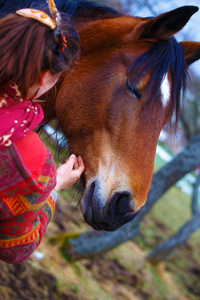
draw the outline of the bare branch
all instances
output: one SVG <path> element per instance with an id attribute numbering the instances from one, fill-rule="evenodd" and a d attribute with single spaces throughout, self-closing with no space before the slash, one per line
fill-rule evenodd
<path id="1" fill-rule="evenodd" d="M 194 185 L 193 186 L 193 190 L 192 201 L 191 206 L 192 210 L 192 214 L 195 215 L 199 213 L 198 197 L 198 192 L 200 184 L 200 173 Z"/>

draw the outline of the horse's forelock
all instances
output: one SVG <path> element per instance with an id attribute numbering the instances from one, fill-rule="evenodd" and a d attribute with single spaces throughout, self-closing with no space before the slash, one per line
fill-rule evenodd
<path id="1" fill-rule="evenodd" d="M 0 16 L 2 16 L 9 13 L 15 13 L 17 9 L 32 7 L 40 7 L 46 5 L 46 1 L 44 0 L 40 0 L 36 1 L 32 0 L 25 0 L 21 1 L 13 0 L 6 1 L 8 0 L 2 0 L 0 4 Z"/>
<path id="2" fill-rule="evenodd" d="M 79 17 L 83 18 L 84 16 L 88 18 L 89 17 L 93 19 L 112 17 L 119 15 L 119 13 L 114 9 L 110 7 L 100 4 L 94 2 L 90 2 L 83 0 L 75 0 L 71 1 L 65 0 L 58 0 L 57 2 L 56 0 L 56 5 L 59 11 L 67 14 L 72 17 L 79 18 Z M 24 8 L 32 7 L 34 8 L 41 9 L 41 10 L 47 6 L 47 4 L 45 0 L 25 0 L 21 1 L 13 0 L 8 1 L 4 0 L 0 2 L 0 15 L 2 15 L 10 13 L 14 13 L 17 9 Z"/>
<path id="3" fill-rule="evenodd" d="M 119 15 L 119 13 L 114 9 L 105 5 L 96 3 L 94 2 L 89 2 L 84 0 L 68 1 L 64 0 L 60 0 L 57 5 L 59 10 L 66 13 L 71 16 L 73 16 L 76 18 L 80 17 L 83 18 L 84 16 L 88 18 L 88 17 L 96 19 L 100 18 L 109 17 L 107 16 L 113 17 Z"/>
<path id="4" fill-rule="evenodd" d="M 148 51 L 142 54 L 133 62 L 129 68 L 129 73 L 134 75 L 136 70 L 139 70 L 139 73 L 133 84 L 135 85 L 147 74 L 151 72 L 151 76 L 146 89 L 146 94 L 151 94 L 147 107 L 149 107 L 159 92 L 162 82 L 166 75 L 168 71 L 170 75 L 172 84 L 171 101 L 171 108 L 169 114 L 171 115 L 175 108 L 176 116 L 176 122 L 177 122 L 179 113 L 181 94 L 185 91 L 187 80 L 187 75 L 188 75 L 185 61 L 182 49 L 174 37 L 164 40 L 157 41 Z"/>

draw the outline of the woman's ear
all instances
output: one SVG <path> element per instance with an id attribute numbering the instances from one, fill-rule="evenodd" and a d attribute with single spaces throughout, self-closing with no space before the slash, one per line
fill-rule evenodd
<path id="1" fill-rule="evenodd" d="M 36 97 L 39 97 L 46 92 L 52 88 L 56 83 L 61 73 L 59 73 L 54 75 L 53 76 L 49 70 L 47 71 L 42 72 L 39 78 L 38 83 L 37 83 L 39 87 L 38 92 L 36 95 Z"/>
<path id="2" fill-rule="evenodd" d="M 49 81 L 52 77 L 52 76 L 49 70 L 45 71 L 43 71 L 40 76 L 39 79 L 38 84 L 41 86 L 45 85 L 48 81 L 49 83 Z"/>

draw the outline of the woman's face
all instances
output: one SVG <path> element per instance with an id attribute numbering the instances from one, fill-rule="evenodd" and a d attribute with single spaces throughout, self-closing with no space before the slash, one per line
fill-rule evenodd
<path id="1" fill-rule="evenodd" d="M 48 71 L 46 71 L 43 75 L 42 73 L 40 80 L 36 83 L 29 89 L 28 94 L 27 96 L 31 99 L 34 98 L 38 98 L 54 86 L 59 78 L 59 77 L 61 74 L 62 73 L 55 74 L 57 75 L 53 75 Z"/>
<path id="2" fill-rule="evenodd" d="M 45 73 L 42 78 L 41 81 L 38 91 L 36 95 L 36 98 L 40 97 L 40 96 L 46 92 L 54 86 L 58 80 L 60 75 L 62 74 L 60 73 L 59 73 L 55 75 L 52 75 L 49 71 Z"/>

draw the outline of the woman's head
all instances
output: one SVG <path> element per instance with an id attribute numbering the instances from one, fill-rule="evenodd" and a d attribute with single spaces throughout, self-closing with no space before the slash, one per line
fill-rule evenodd
<path id="1" fill-rule="evenodd" d="M 15 14 L 10 14 L 0 20 L 0 87 L 8 84 L 11 82 L 16 82 L 20 85 L 23 96 L 26 96 L 31 86 L 40 80 L 42 74 L 48 71 L 51 74 L 55 77 L 69 66 L 73 60 L 77 58 L 79 49 L 78 42 L 78 35 L 68 19 L 63 21 L 63 33 L 67 40 L 67 46 L 63 52 L 60 51 L 57 39 L 52 29 L 36 20 Z"/>

